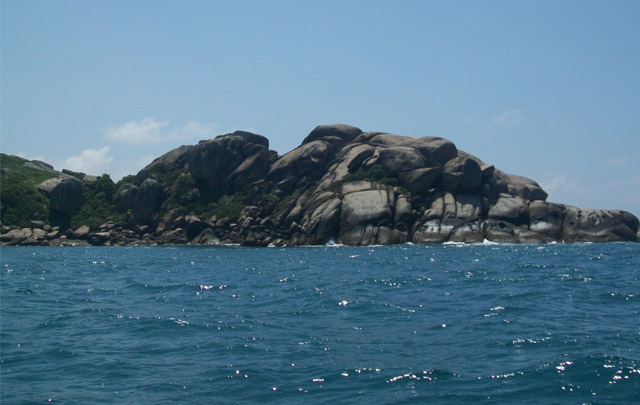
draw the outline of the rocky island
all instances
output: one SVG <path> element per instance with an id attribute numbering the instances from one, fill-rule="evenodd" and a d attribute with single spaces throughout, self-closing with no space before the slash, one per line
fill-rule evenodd
<path id="1" fill-rule="evenodd" d="M 639 219 L 626 211 L 586 209 L 546 201 L 548 195 L 534 180 L 505 173 L 456 147 L 450 140 L 437 137 L 414 138 L 378 132 L 364 132 L 352 125 L 319 125 L 304 139 L 299 147 L 281 156 L 269 148 L 269 140 L 261 135 L 240 131 L 174 149 L 156 159 L 138 173 L 114 183 L 107 175 L 97 177 L 65 170 L 58 172 L 45 163 L 2 154 L 1 208 L 3 245 L 54 245 L 239 244 L 245 246 L 285 246 L 337 244 L 356 245 L 462 242 L 532 243 L 640 241 Z"/>

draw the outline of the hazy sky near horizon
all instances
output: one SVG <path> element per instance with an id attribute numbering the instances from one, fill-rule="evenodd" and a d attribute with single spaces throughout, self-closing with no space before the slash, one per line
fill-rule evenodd
<path id="1" fill-rule="evenodd" d="M 156 157 L 178 146 L 241 129 L 263 134 L 281 155 L 296 147 L 317 124 L 347 123 L 368 131 L 382 131 L 415 137 L 441 136 L 505 172 L 534 178 L 550 193 L 549 200 L 583 207 L 623 209 L 640 214 L 640 2 L 632 1 L 178 1 L 1 1 L 1 152 L 49 162 L 58 170 L 66 168 L 92 174 L 109 173 L 114 180 L 138 171 Z"/>

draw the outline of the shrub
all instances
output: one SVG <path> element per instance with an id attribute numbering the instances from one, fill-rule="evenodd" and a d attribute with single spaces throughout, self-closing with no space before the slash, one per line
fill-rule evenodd
<path id="1" fill-rule="evenodd" d="M 3 180 L 1 195 L 1 205 L 2 223 L 5 225 L 17 225 L 23 227 L 29 226 L 31 220 L 40 220 L 47 221 L 49 214 L 48 199 L 41 194 L 34 186 L 23 183 L 5 183 Z"/>
<path id="2" fill-rule="evenodd" d="M 364 181 L 375 182 L 392 186 L 396 186 L 400 185 L 399 180 L 395 177 L 389 177 L 385 170 L 382 166 L 378 164 L 373 164 L 370 168 L 366 169 L 361 167 L 355 172 L 350 174 L 345 178 L 344 182 L 360 181 Z"/>
<path id="3" fill-rule="evenodd" d="M 42 220 L 46 222 L 49 214 L 48 200 L 37 189 L 37 185 L 43 181 L 58 175 L 56 173 L 25 166 L 28 160 L 5 154 L 0 154 L 0 217 L 4 225 L 15 225 L 24 227 L 29 226 L 31 220 Z"/>
<path id="4" fill-rule="evenodd" d="M 113 196 L 116 190 L 116 186 L 108 175 L 104 174 L 92 182 L 83 184 L 83 191 L 85 202 L 78 212 L 71 217 L 69 225 L 74 229 L 82 225 L 87 225 L 94 229 L 110 219 L 119 220 L 125 216 L 118 212 L 115 206 L 112 202 Z"/>
<path id="5" fill-rule="evenodd" d="M 225 195 L 220 198 L 212 212 L 220 218 L 225 218 L 236 219 L 239 217 L 242 210 L 245 206 L 246 194 L 242 193 L 237 193 L 233 195 Z"/>

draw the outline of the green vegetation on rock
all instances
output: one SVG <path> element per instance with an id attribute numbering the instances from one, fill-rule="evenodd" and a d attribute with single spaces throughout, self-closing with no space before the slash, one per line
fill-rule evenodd
<path id="1" fill-rule="evenodd" d="M 368 168 L 360 167 L 354 173 L 350 173 L 343 182 L 364 181 L 374 182 L 393 186 L 399 186 L 400 184 L 399 180 L 395 177 L 390 177 L 386 172 L 383 166 L 378 164 L 375 164 Z"/>
<path id="2" fill-rule="evenodd" d="M 392 187 L 399 187 L 405 194 L 407 191 L 401 184 L 397 177 L 390 177 L 381 164 L 375 164 L 367 168 L 360 167 L 354 172 L 347 175 L 344 180 L 333 183 L 329 189 L 334 192 L 339 192 L 343 184 L 346 183 L 360 181 L 364 181 L 381 184 Z"/>
<path id="3" fill-rule="evenodd" d="M 242 210 L 246 205 L 245 201 L 246 199 L 246 194 L 242 193 L 237 193 L 233 195 L 225 195 L 220 198 L 217 203 L 213 211 L 214 214 L 220 218 L 225 218 L 236 219 L 239 217 Z"/>
<path id="4" fill-rule="evenodd" d="M 48 200 L 37 189 L 37 185 L 43 181 L 58 176 L 56 172 L 48 171 L 29 161 L 15 156 L 0 154 L 0 211 L 3 225 L 15 225 L 23 227 L 29 226 L 31 220 L 41 220 L 46 222 L 49 216 Z"/>
<path id="5" fill-rule="evenodd" d="M 166 164 L 162 162 L 158 162 L 148 166 L 147 171 L 158 179 L 158 181 L 164 185 L 174 184 L 178 178 L 181 174 L 181 172 L 177 170 L 171 170 Z"/>
<path id="6" fill-rule="evenodd" d="M 120 180 L 116 183 L 114 189 L 117 190 L 120 186 L 124 184 L 133 183 L 135 178 L 135 175 L 128 175 L 126 176 L 125 176 Z"/>
<path id="7" fill-rule="evenodd" d="M 21 227 L 28 227 L 31 220 L 41 220 L 46 222 L 49 216 L 48 200 L 33 186 L 23 183 L 15 183 L 7 182 L 3 179 L 1 204 L 2 218 L 2 224 L 7 225 L 17 225 Z"/>
<path id="8" fill-rule="evenodd" d="M 71 217 L 70 224 L 71 228 L 76 228 L 82 225 L 88 225 L 93 230 L 110 219 L 116 221 L 120 220 L 124 218 L 124 214 L 118 212 L 115 206 L 112 202 L 114 194 L 116 190 L 116 186 L 107 174 L 103 174 L 94 181 L 83 184 L 83 194 L 85 198 L 85 202 L 78 212 Z"/>
<path id="9" fill-rule="evenodd" d="M 42 168 L 36 168 L 39 166 L 30 161 L 19 157 L 0 153 L 0 170 L 2 181 L 2 185 L 17 181 L 26 184 L 31 185 L 35 187 L 43 181 L 53 177 L 57 177 L 58 173 L 54 171 L 49 171 Z"/>

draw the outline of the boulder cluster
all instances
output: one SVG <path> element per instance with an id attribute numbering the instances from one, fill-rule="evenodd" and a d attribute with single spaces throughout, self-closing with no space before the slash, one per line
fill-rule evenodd
<path id="1" fill-rule="evenodd" d="M 505 243 L 587 242 L 640 241 L 639 219 L 626 211 L 586 209 L 546 201 L 547 193 L 534 180 L 505 173 L 456 147 L 450 140 L 436 137 L 413 138 L 377 132 L 365 132 L 348 125 L 317 126 L 297 148 L 281 156 L 270 150 L 268 139 L 260 135 L 240 131 L 175 149 L 158 158 L 115 192 L 112 203 L 127 214 L 127 220 L 109 221 L 93 230 L 86 226 L 63 231 L 37 222 L 30 228 L 8 230 L 1 236 L 4 244 L 52 244 L 130 245 L 137 244 L 239 244 L 247 246 L 284 246 L 337 244 L 360 245 L 413 243 L 428 244 L 450 242 L 479 243 L 486 241 Z M 79 181 L 73 177 L 49 179 L 39 186 L 57 212 L 72 212 L 82 202 L 76 198 Z"/>

